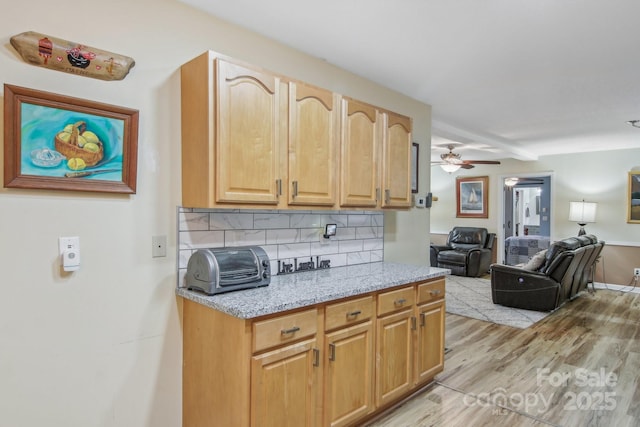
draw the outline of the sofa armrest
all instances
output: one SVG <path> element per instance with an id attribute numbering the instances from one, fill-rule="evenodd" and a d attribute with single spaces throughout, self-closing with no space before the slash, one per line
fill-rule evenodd
<path id="1" fill-rule="evenodd" d="M 527 270 L 517 267 L 498 264 L 491 265 L 491 280 L 492 298 L 494 303 L 511 307 L 540 311 L 552 311 L 558 307 L 560 294 L 560 283 L 542 273 Z"/>

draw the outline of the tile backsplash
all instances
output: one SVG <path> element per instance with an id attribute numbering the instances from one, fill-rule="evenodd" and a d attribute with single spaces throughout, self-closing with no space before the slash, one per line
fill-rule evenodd
<path id="1" fill-rule="evenodd" d="M 298 262 L 329 260 L 331 267 L 377 262 L 383 261 L 384 213 L 375 211 L 285 211 L 206 209 L 201 209 L 178 207 L 177 239 L 178 243 L 178 286 L 184 286 L 184 278 L 189 258 L 194 251 L 201 248 L 254 245 L 261 246 L 270 257 L 272 274 L 278 273 L 278 261 L 293 263 L 295 258 Z M 329 239 L 323 237 L 325 224 L 337 224 L 337 234 Z"/>

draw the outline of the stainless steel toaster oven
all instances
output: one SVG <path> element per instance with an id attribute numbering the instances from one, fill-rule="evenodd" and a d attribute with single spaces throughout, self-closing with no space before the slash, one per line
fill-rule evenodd
<path id="1" fill-rule="evenodd" d="M 264 249 L 258 246 L 245 246 L 241 247 L 212 248 L 200 249 L 193 253 L 188 262 L 186 277 L 186 287 L 191 290 L 198 290 L 210 295 L 226 292 L 269 285 L 271 277 L 270 261 Z"/>

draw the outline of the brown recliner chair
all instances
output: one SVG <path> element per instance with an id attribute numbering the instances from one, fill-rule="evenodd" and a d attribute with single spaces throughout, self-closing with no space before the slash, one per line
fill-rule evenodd
<path id="1" fill-rule="evenodd" d="M 495 238 L 495 233 L 488 233 L 487 228 L 471 227 L 454 227 L 450 232 L 447 239 L 446 245 L 430 245 L 430 258 L 431 266 L 449 269 L 455 275 L 473 277 L 478 277 L 488 273 L 491 264 L 492 254 L 492 249 Z"/>

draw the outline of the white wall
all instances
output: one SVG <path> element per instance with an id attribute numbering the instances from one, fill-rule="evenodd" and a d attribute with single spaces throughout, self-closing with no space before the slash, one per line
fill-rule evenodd
<path id="1" fill-rule="evenodd" d="M 180 100 L 179 67 L 183 63 L 209 49 L 414 117 L 415 140 L 421 143 L 421 189 L 428 189 L 429 107 L 340 70 L 323 61 L 311 58 L 198 12 L 174 0 L 150 0 L 97 2 L 74 0 L 51 1 L 34 0 L 4 1 L 2 9 L 0 70 L 1 82 L 140 110 L 140 120 L 137 194 L 133 196 L 34 190 L 0 189 L 0 400 L 0 425 L 16 427 L 32 426 L 99 427 L 132 426 L 175 427 L 181 424 L 181 335 L 180 300 L 173 295 L 176 282 L 176 206 L 180 204 Z M 52 71 L 24 63 L 9 44 L 10 36 L 30 30 L 133 57 L 137 63 L 125 80 L 109 82 Z M 428 215 L 426 210 L 385 215 L 385 258 L 427 263 Z M 62 275 L 58 263 L 58 240 L 59 236 L 79 236 L 82 254 L 81 271 Z M 168 258 L 151 258 L 151 236 L 168 235 Z"/>

